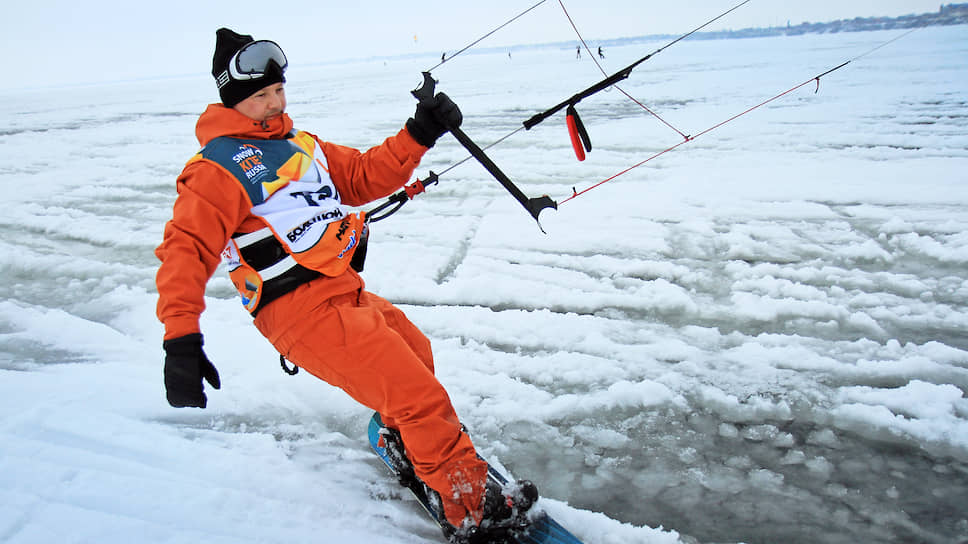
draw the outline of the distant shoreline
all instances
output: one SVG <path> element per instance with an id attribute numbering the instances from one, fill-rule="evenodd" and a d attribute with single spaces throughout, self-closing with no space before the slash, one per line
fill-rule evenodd
<path id="1" fill-rule="evenodd" d="M 942 26 L 968 24 L 968 3 L 942 5 L 937 12 L 918 14 L 911 14 L 895 17 L 862 17 L 817 23 L 804 22 L 797 25 L 788 25 L 783 27 L 749 28 L 734 30 L 698 32 L 690 36 L 690 39 L 714 40 L 719 39 L 736 39 L 781 36 L 793 36 L 816 33 L 820 34 L 827 33 L 854 32 L 901 29 L 908 29 L 927 26 Z M 602 45 L 619 45 L 638 41 L 671 38 L 676 36 L 665 34 L 601 40 Z"/>
<path id="2" fill-rule="evenodd" d="M 784 36 L 797 36 L 807 34 L 824 34 L 916 28 L 930 26 L 945 26 L 968 24 L 968 3 L 942 5 L 937 12 L 904 15 L 896 17 L 861 17 L 816 23 L 807 22 L 779 27 L 756 27 L 732 30 L 697 32 L 688 37 L 692 40 L 710 40 L 754 38 Z M 637 36 L 588 40 L 598 45 L 611 47 L 646 42 L 673 39 L 680 35 L 671 34 L 652 34 Z M 577 40 L 548 43 L 521 45 L 505 47 L 481 48 L 481 52 L 507 50 L 520 50 L 549 47 L 575 48 Z"/>

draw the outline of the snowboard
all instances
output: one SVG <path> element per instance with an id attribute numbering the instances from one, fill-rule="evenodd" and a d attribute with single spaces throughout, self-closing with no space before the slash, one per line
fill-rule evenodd
<path id="1" fill-rule="evenodd" d="M 527 526 L 513 532 L 507 537 L 500 540 L 501 544 L 582 544 L 582 542 L 536 505 L 528 513 L 529 522 Z M 408 488 L 433 521 L 443 528 L 444 521 L 437 514 L 423 484 L 414 476 L 401 473 L 390 452 L 382 439 L 384 426 L 378 413 L 375 413 L 369 423 L 368 436 L 371 447 L 401 484 Z M 499 471 L 489 464 L 488 469 L 488 477 L 503 486 L 510 481 Z"/>

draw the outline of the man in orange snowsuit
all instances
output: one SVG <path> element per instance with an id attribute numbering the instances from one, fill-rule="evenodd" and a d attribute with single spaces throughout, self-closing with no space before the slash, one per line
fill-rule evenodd
<path id="1" fill-rule="evenodd" d="M 388 427 L 398 429 L 417 476 L 440 494 L 446 519 L 455 527 L 480 525 L 493 490 L 486 485 L 487 467 L 462 429 L 447 393 L 435 376 L 430 342 L 394 305 L 364 289 L 364 282 L 350 264 L 366 237 L 367 227 L 363 213 L 350 213 L 347 206 L 359 206 L 392 193 L 409 180 L 423 155 L 447 129 L 461 123 L 460 109 L 443 93 L 420 105 L 401 131 L 365 152 L 327 142 L 297 129 L 285 111 L 284 72 L 288 61 L 277 44 L 219 28 L 212 70 L 223 103 L 210 105 L 197 121 L 196 134 L 202 150 L 188 162 L 176 183 L 178 196 L 156 253 L 161 263 L 156 279 L 159 296 L 157 315 L 164 325 L 165 381 L 168 401 L 173 407 L 206 407 L 203 378 L 217 390 L 220 386 L 219 375 L 204 353 L 198 319 L 204 308 L 205 285 L 222 258 L 247 310 L 254 316 L 254 324 L 283 356 L 324 381 L 339 387 L 361 403 L 379 412 Z"/>

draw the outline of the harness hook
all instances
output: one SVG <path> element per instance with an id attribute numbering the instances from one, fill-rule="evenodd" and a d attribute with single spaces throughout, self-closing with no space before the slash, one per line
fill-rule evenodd
<path id="1" fill-rule="evenodd" d="M 280 364 L 284 372 L 291 376 L 296 375 L 299 371 L 299 367 L 293 363 L 291 369 L 287 364 L 285 357 L 280 353 Z"/>

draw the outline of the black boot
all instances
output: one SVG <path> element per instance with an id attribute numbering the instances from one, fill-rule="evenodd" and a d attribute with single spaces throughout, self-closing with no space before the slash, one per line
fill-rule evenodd
<path id="1" fill-rule="evenodd" d="M 405 487 L 411 487 L 418 481 L 415 474 L 412 464 L 406 454 L 405 448 L 400 434 L 398 430 L 384 427 L 379 431 L 384 442 L 387 455 L 390 459 L 397 476 L 400 484 Z"/>

